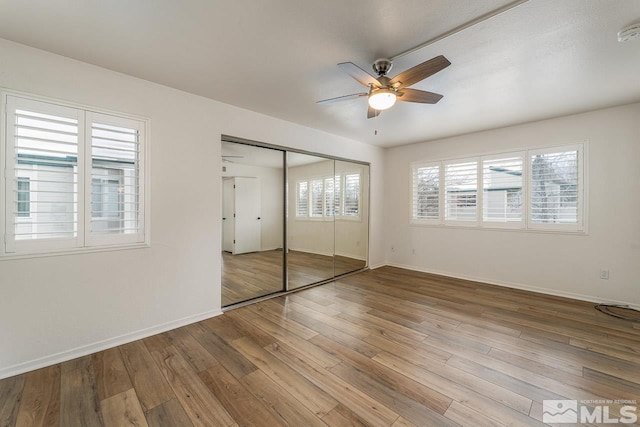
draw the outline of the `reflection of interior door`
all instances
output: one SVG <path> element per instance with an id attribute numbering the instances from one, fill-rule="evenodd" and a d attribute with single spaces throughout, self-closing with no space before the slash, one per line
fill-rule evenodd
<path id="1" fill-rule="evenodd" d="M 261 203 L 260 186 L 258 178 L 237 177 L 224 180 L 223 187 L 223 250 L 235 254 L 261 251 L 261 213 L 260 209 Z"/>
<path id="2" fill-rule="evenodd" d="M 223 235 L 222 244 L 222 250 L 228 252 L 233 252 L 234 228 L 234 220 L 233 216 L 234 212 L 234 193 L 233 189 L 234 183 L 234 179 L 225 179 L 223 182 L 223 210 L 222 214 L 223 218 L 222 231 Z"/>
<path id="3" fill-rule="evenodd" d="M 256 178 L 247 178 L 235 177 L 234 182 L 235 216 L 235 245 L 233 253 L 236 254 L 260 251 L 261 247 L 261 210 L 260 212 L 261 198 L 259 180 Z"/>

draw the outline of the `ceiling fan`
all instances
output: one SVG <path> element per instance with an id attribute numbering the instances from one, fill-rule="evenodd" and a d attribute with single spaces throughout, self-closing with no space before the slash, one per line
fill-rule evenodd
<path id="1" fill-rule="evenodd" d="M 407 70 L 390 79 L 386 74 L 392 69 L 392 62 L 388 59 L 377 59 L 373 65 L 373 69 L 379 76 L 374 77 L 353 63 L 347 62 L 337 64 L 340 68 L 364 86 L 368 86 L 370 91 L 327 99 L 316 103 L 325 104 L 368 96 L 368 105 L 367 118 L 377 117 L 381 111 L 392 107 L 397 100 L 407 102 L 434 104 L 438 102 L 444 95 L 410 88 L 408 87 L 442 70 L 452 64 L 444 56 L 440 55 Z"/>

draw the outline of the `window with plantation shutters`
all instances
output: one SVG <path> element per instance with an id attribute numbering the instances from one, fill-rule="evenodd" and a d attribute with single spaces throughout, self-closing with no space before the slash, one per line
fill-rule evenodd
<path id="1" fill-rule="evenodd" d="M 419 221 L 438 221 L 440 218 L 440 205 L 439 201 L 440 195 L 440 172 L 441 168 L 439 164 L 414 164 L 412 167 L 412 188 L 413 192 L 412 199 L 412 219 Z"/>
<path id="2" fill-rule="evenodd" d="M 5 205 L 6 216 L 5 243 L 5 252 L 29 252 L 32 248 L 43 249 L 70 248 L 78 246 L 78 238 L 83 224 L 79 221 L 82 182 L 78 179 L 83 167 L 77 160 L 82 153 L 84 116 L 80 110 L 16 97 L 6 97 L 6 150 L 7 169 L 5 186 L 7 199 Z M 27 199 L 29 207 L 28 216 L 26 209 Z"/>
<path id="3" fill-rule="evenodd" d="M 529 220 L 531 228 L 553 228 L 580 229 L 582 225 L 582 152 L 579 146 L 573 146 L 530 151 L 529 155 L 530 169 L 530 216 Z"/>
<path id="4" fill-rule="evenodd" d="M 445 220 L 449 221 L 466 222 L 475 222 L 477 219 L 477 210 L 478 178 L 477 172 L 478 166 L 478 162 L 475 160 L 472 161 L 454 162 L 444 164 L 445 215 Z"/>
<path id="5" fill-rule="evenodd" d="M 5 245 L 2 252 L 6 254 L 36 253 L 68 249 L 78 249 L 106 245 L 139 243 L 144 242 L 143 152 L 144 122 L 89 112 L 81 109 L 4 93 L 6 125 L 2 148 L 6 156 L 4 222 Z M 99 235 L 109 235 L 109 239 L 101 239 Z"/>
<path id="6" fill-rule="evenodd" d="M 412 196 L 411 219 L 412 224 L 456 225 L 533 230 L 581 232 L 585 230 L 584 144 L 488 155 L 476 158 L 412 164 L 411 192 Z"/>
<path id="7" fill-rule="evenodd" d="M 483 221 L 493 223 L 497 226 L 501 223 L 518 225 L 523 220 L 523 157 L 521 153 L 517 155 L 503 155 L 482 159 L 483 213 Z"/>

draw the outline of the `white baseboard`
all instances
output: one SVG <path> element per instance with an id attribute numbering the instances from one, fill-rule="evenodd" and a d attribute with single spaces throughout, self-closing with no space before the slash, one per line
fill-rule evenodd
<path id="1" fill-rule="evenodd" d="M 336 252 L 335 255 L 338 256 L 354 259 L 362 261 L 366 261 L 366 257 L 364 257 L 361 255 L 356 255 L 345 253 L 340 253 Z"/>
<path id="2" fill-rule="evenodd" d="M 372 270 L 386 266 L 391 266 L 391 265 L 384 262 L 380 263 L 377 263 L 369 266 L 369 269 Z"/>
<path id="3" fill-rule="evenodd" d="M 122 335 L 54 354 L 0 369 L 0 379 L 6 378 L 41 368 L 70 360 L 110 348 L 125 344 L 187 325 L 223 314 L 221 310 L 213 310 L 207 312 L 198 314 Z"/>
<path id="4" fill-rule="evenodd" d="M 445 276 L 459 279 L 485 283 L 492 285 L 539 293 L 549 295 L 596 303 L 626 305 L 630 308 L 640 310 L 640 305 L 593 296 L 568 292 L 560 291 L 552 289 L 539 287 L 512 282 L 503 282 L 485 278 L 472 276 L 462 275 L 454 273 L 424 268 L 415 266 L 396 263 L 387 263 L 384 265 L 409 270 Z"/>
<path id="5" fill-rule="evenodd" d="M 302 252 L 307 253 L 324 256 L 331 257 L 333 256 L 333 253 L 329 252 L 325 252 L 313 250 L 312 249 L 292 248 L 288 248 L 290 252 L 291 251 Z"/>

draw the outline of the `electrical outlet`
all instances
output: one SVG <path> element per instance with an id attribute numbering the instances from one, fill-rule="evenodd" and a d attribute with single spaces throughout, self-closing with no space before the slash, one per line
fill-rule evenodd
<path id="1" fill-rule="evenodd" d="M 601 269 L 600 272 L 600 279 L 608 280 L 609 278 L 609 270 L 607 269 Z"/>

